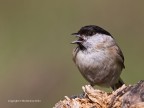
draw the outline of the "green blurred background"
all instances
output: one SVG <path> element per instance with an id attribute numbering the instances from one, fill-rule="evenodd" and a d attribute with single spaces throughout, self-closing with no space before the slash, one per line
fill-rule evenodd
<path id="1" fill-rule="evenodd" d="M 78 71 L 72 60 L 72 50 L 75 46 L 70 44 L 75 38 L 70 35 L 71 33 L 76 32 L 83 26 L 91 24 L 99 25 L 109 31 L 115 38 L 117 42 L 121 48 L 125 56 L 125 61 L 126 69 L 123 71 L 122 76 L 123 80 L 128 84 L 133 84 L 137 82 L 142 79 L 144 75 L 143 71 L 144 65 L 144 1 L 142 0 L 135 1 L 129 0 L 124 1 L 108 0 L 61 0 L 59 1 L 53 0 L 0 0 L 0 108 L 51 108 L 57 102 L 61 99 L 63 99 L 65 95 L 70 96 L 75 94 L 79 94 L 82 90 L 81 89 L 82 86 L 88 84 L 82 77 Z M 27 102 L 11 103 L 7 100 L 35 100 L 36 99 L 42 100 L 38 103 L 25 103 Z"/>

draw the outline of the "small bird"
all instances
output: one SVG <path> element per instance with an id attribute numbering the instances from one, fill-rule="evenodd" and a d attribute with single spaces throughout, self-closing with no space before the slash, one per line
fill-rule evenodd
<path id="1" fill-rule="evenodd" d="M 91 86 L 95 86 L 96 85 L 104 87 L 110 87 L 114 90 L 115 90 L 122 86 L 124 83 L 120 77 L 121 71 L 122 73 L 123 68 L 125 68 L 124 63 L 124 58 L 123 54 L 121 50 L 117 44 L 115 40 L 109 32 L 98 26 L 94 25 L 89 25 L 81 28 L 77 33 L 73 33 L 74 36 L 78 37 L 78 40 L 72 42 L 72 44 L 77 44 L 77 46 L 73 51 L 73 60 L 83 77 L 89 82 Z"/>

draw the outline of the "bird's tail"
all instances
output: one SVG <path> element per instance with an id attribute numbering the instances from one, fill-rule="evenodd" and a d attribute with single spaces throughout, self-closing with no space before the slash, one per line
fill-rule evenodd
<path id="1" fill-rule="evenodd" d="M 121 78 L 119 78 L 118 82 L 114 85 L 111 87 L 114 91 L 121 87 L 124 83 L 125 84 Z"/>

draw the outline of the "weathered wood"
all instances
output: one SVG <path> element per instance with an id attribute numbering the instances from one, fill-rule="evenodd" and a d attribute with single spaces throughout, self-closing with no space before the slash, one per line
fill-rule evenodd
<path id="1" fill-rule="evenodd" d="M 142 80 L 136 84 L 132 86 L 133 85 L 127 85 L 129 86 L 124 85 L 120 88 L 115 91 L 111 92 L 112 93 L 108 93 L 106 92 L 101 90 L 95 89 L 89 85 L 83 86 L 82 88 L 84 92 L 84 96 L 82 97 L 68 98 L 70 97 L 65 96 L 65 99 L 61 101 L 60 101 L 56 104 L 54 108 L 144 108 L 144 81 Z"/>

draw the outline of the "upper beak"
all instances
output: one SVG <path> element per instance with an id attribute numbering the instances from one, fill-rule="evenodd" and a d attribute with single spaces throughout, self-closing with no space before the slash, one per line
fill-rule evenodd
<path id="1" fill-rule="evenodd" d="M 70 35 L 75 35 L 76 36 L 80 34 L 76 33 L 73 33 Z"/>
<path id="2" fill-rule="evenodd" d="M 79 33 L 72 33 L 71 35 L 78 37 L 81 37 Z"/>

